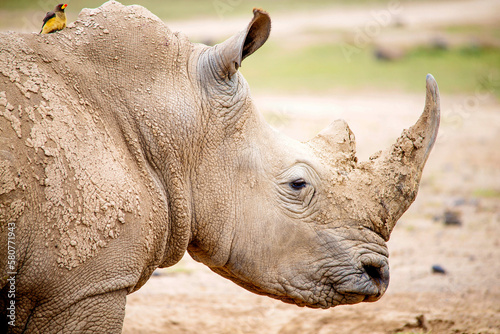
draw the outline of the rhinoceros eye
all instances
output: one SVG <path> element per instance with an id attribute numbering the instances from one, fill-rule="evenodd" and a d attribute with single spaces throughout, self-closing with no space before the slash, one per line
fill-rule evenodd
<path id="1" fill-rule="evenodd" d="M 305 187 L 306 187 L 307 183 L 302 179 L 298 179 L 298 180 L 293 181 L 289 183 L 290 187 L 295 190 L 299 190 Z"/>

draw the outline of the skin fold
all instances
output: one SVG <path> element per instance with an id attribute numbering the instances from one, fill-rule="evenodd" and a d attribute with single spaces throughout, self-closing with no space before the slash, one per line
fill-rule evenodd
<path id="1" fill-rule="evenodd" d="M 126 295 L 140 289 L 156 268 L 174 265 L 187 252 L 196 260 L 248 290 L 290 303 L 316 308 L 375 301 L 383 295 L 389 283 L 388 251 L 385 244 L 398 219 L 415 199 L 422 171 L 437 134 L 439 123 L 439 93 L 435 80 L 428 74 L 425 110 L 414 126 L 404 132 L 394 145 L 363 162 L 357 161 L 354 135 L 344 121 L 336 121 L 308 142 L 299 143 L 270 128 L 253 104 L 248 85 L 238 70 L 243 61 L 264 44 L 270 34 L 271 22 L 268 13 L 255 9 L 248 27 L 215 47 L 191 43 L 186 36 L 171 31 L 159 19 L 141 6 L 124 6 L 112 1 L 96 9 L 83 9 L 76 22 L 54 35 L 3 33 L 0 37 L 0 302 L 1 332 L 55 333 L 59 331 L 85 333 L 119 333 L 123 323 Z M 15 300 L 15 326 L 8 325 L 10 313 L 6 308 Z M 8 297 L 14 278 L 15 298 Z M 14 254 L 5 246 L 15 240 Z"/>

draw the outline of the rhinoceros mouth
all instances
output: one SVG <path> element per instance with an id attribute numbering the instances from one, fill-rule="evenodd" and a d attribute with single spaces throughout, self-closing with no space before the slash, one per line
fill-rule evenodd
<path id="1" fill-rule="evenodd" d="M 342 277 L 341 281 L 335 281 L 331 279 L 331 273 L 324 273 L 321 279 L 308 278 L 307 280 L 300 279 L 296 281 L 292 280 L 290 281 L 283 278 L 274 283 L 264 282 L 258 285 L 234 276 L 227 271 L 220 268 L 210 268 L 215 272 L 229 279 L 244 288 L 254 293 L 268 296 L 286 303 L 293 304 L 301 307 L 318 308 L 326 309 L 340 305 L 355 304 L 363 302 L 373 302 L 379 300 L 383 295 L 387 288 L 389 280 L 388 274 L 389 270 L 387 265 L 380 267 L 371 267 L 366 265 L 360 270 L 356 270 Z"/>
<path id="2" fill-rule="evenodd" d="M 264 294 L 280 300 L 286 303 L 293 304 L 302 307 L 326 309 L 341 305 L 349 305 L 364 302 L 374 302 L 380 299 L 383 295 L 385 291 L 380 291 L 370 294 L 366 294 L 361 291 L 357 292 L 353 291 L 349 292 L 341 292 L 333 285 L 323 287 L 322 292 L 320 296 L 316 295 L 299 295 L 293 294 L 293 296 L 287 295 L 271 295 L 267 293 L 258 292 L 260 294 Z M 323 295 L 329 296 L 324 299 Z M 321 291 L 321 288 L 317 289 Z"/>
<path id="3" fill-rule="evenodd" d="M 343 228 L 317 230 L 309 235 L 310 239 L 299 247 L 299 243 L 292 243 L 296 261 L 292 262 L 271 260 L 269 263 L 261 260 L 264 256 L 253 262 L 253 269 L 241 266 L 241 258 L 236 256 L 222 267 L 210 268 L 214 271 L 250 291 L 262 295 L 266 295 L 284 302 L 312 308 L 328 308 L 346 304 L 354 304 L 362 302 L 373 302 L 380 299 L 387 289 L 389 282 L 388 252 L 383 239 L 372 231 L 366 228 L 356 230 L 359 234 L 356 240 L 352 239 L 351 229 L 344 226 Z M 306 246 L 316 244 L 314 250 Z M 297 254 L 308 255 L 308 257 L 302 257 Z M 282 253 L 290 255 L 289 250 Z"/>

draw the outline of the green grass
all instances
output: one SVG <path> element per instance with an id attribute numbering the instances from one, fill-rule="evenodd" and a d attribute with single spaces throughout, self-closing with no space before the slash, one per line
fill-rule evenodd
<path id="1" fill-rule="evenodd" d="M 474 197 L 491 198 L 500 198 L 500 190 L 494 189 L 488 189 L 480 188 L 482 189 L 478 189 L 474 190 L 473 195 Z"/>
<path id="2" fill-rule="evenodd" d="M 371 89 L 376 88 L 409 91 L 422 91 L 425 87 L 425 77 L 427 73 L 433 74 L 439 84 L 441 92 L 452 93 L 468 93 L 486 89 L 500 96 L 500 88 L 498 84 L 500 64 L 500 48 L 461 48 L 446 50 L 427 48 L 416 48 L 400 59 L 391 61 L 381 61 L 374 58 L 372 48 L 365 48 L 347 58 L 344 53 L 340 44 L 326 44 L 310 46 L 294 50 L 275 43 L 270 43 L 243 62 L 242 72 L 253 90 L 319 93 L 337 89 Z"/>
<path id="3" fill-rule="evenodd" d="M 463 36 L 468 36 L 474 38 L 479 36 L 484 39 L 485 37 L 490 38 L 496 38 L 496 39 L 500 38 L 500 26 L 496 25 L 471 25 L 466 24 L 464 25 L 452 25 L 445 27 L 444 31 L 448 33 Z"/>

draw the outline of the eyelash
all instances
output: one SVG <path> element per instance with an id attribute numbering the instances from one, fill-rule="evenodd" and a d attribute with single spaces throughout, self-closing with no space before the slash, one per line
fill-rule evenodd
<path id="1" fill-rule="evenodd" d="M 302 179 L 298 179 L 300 180 L 296 180 L 289 183 L 289 186 L 294 190 L 299 190 L 305 187 L 306 187 L 307 183 Z"/>

